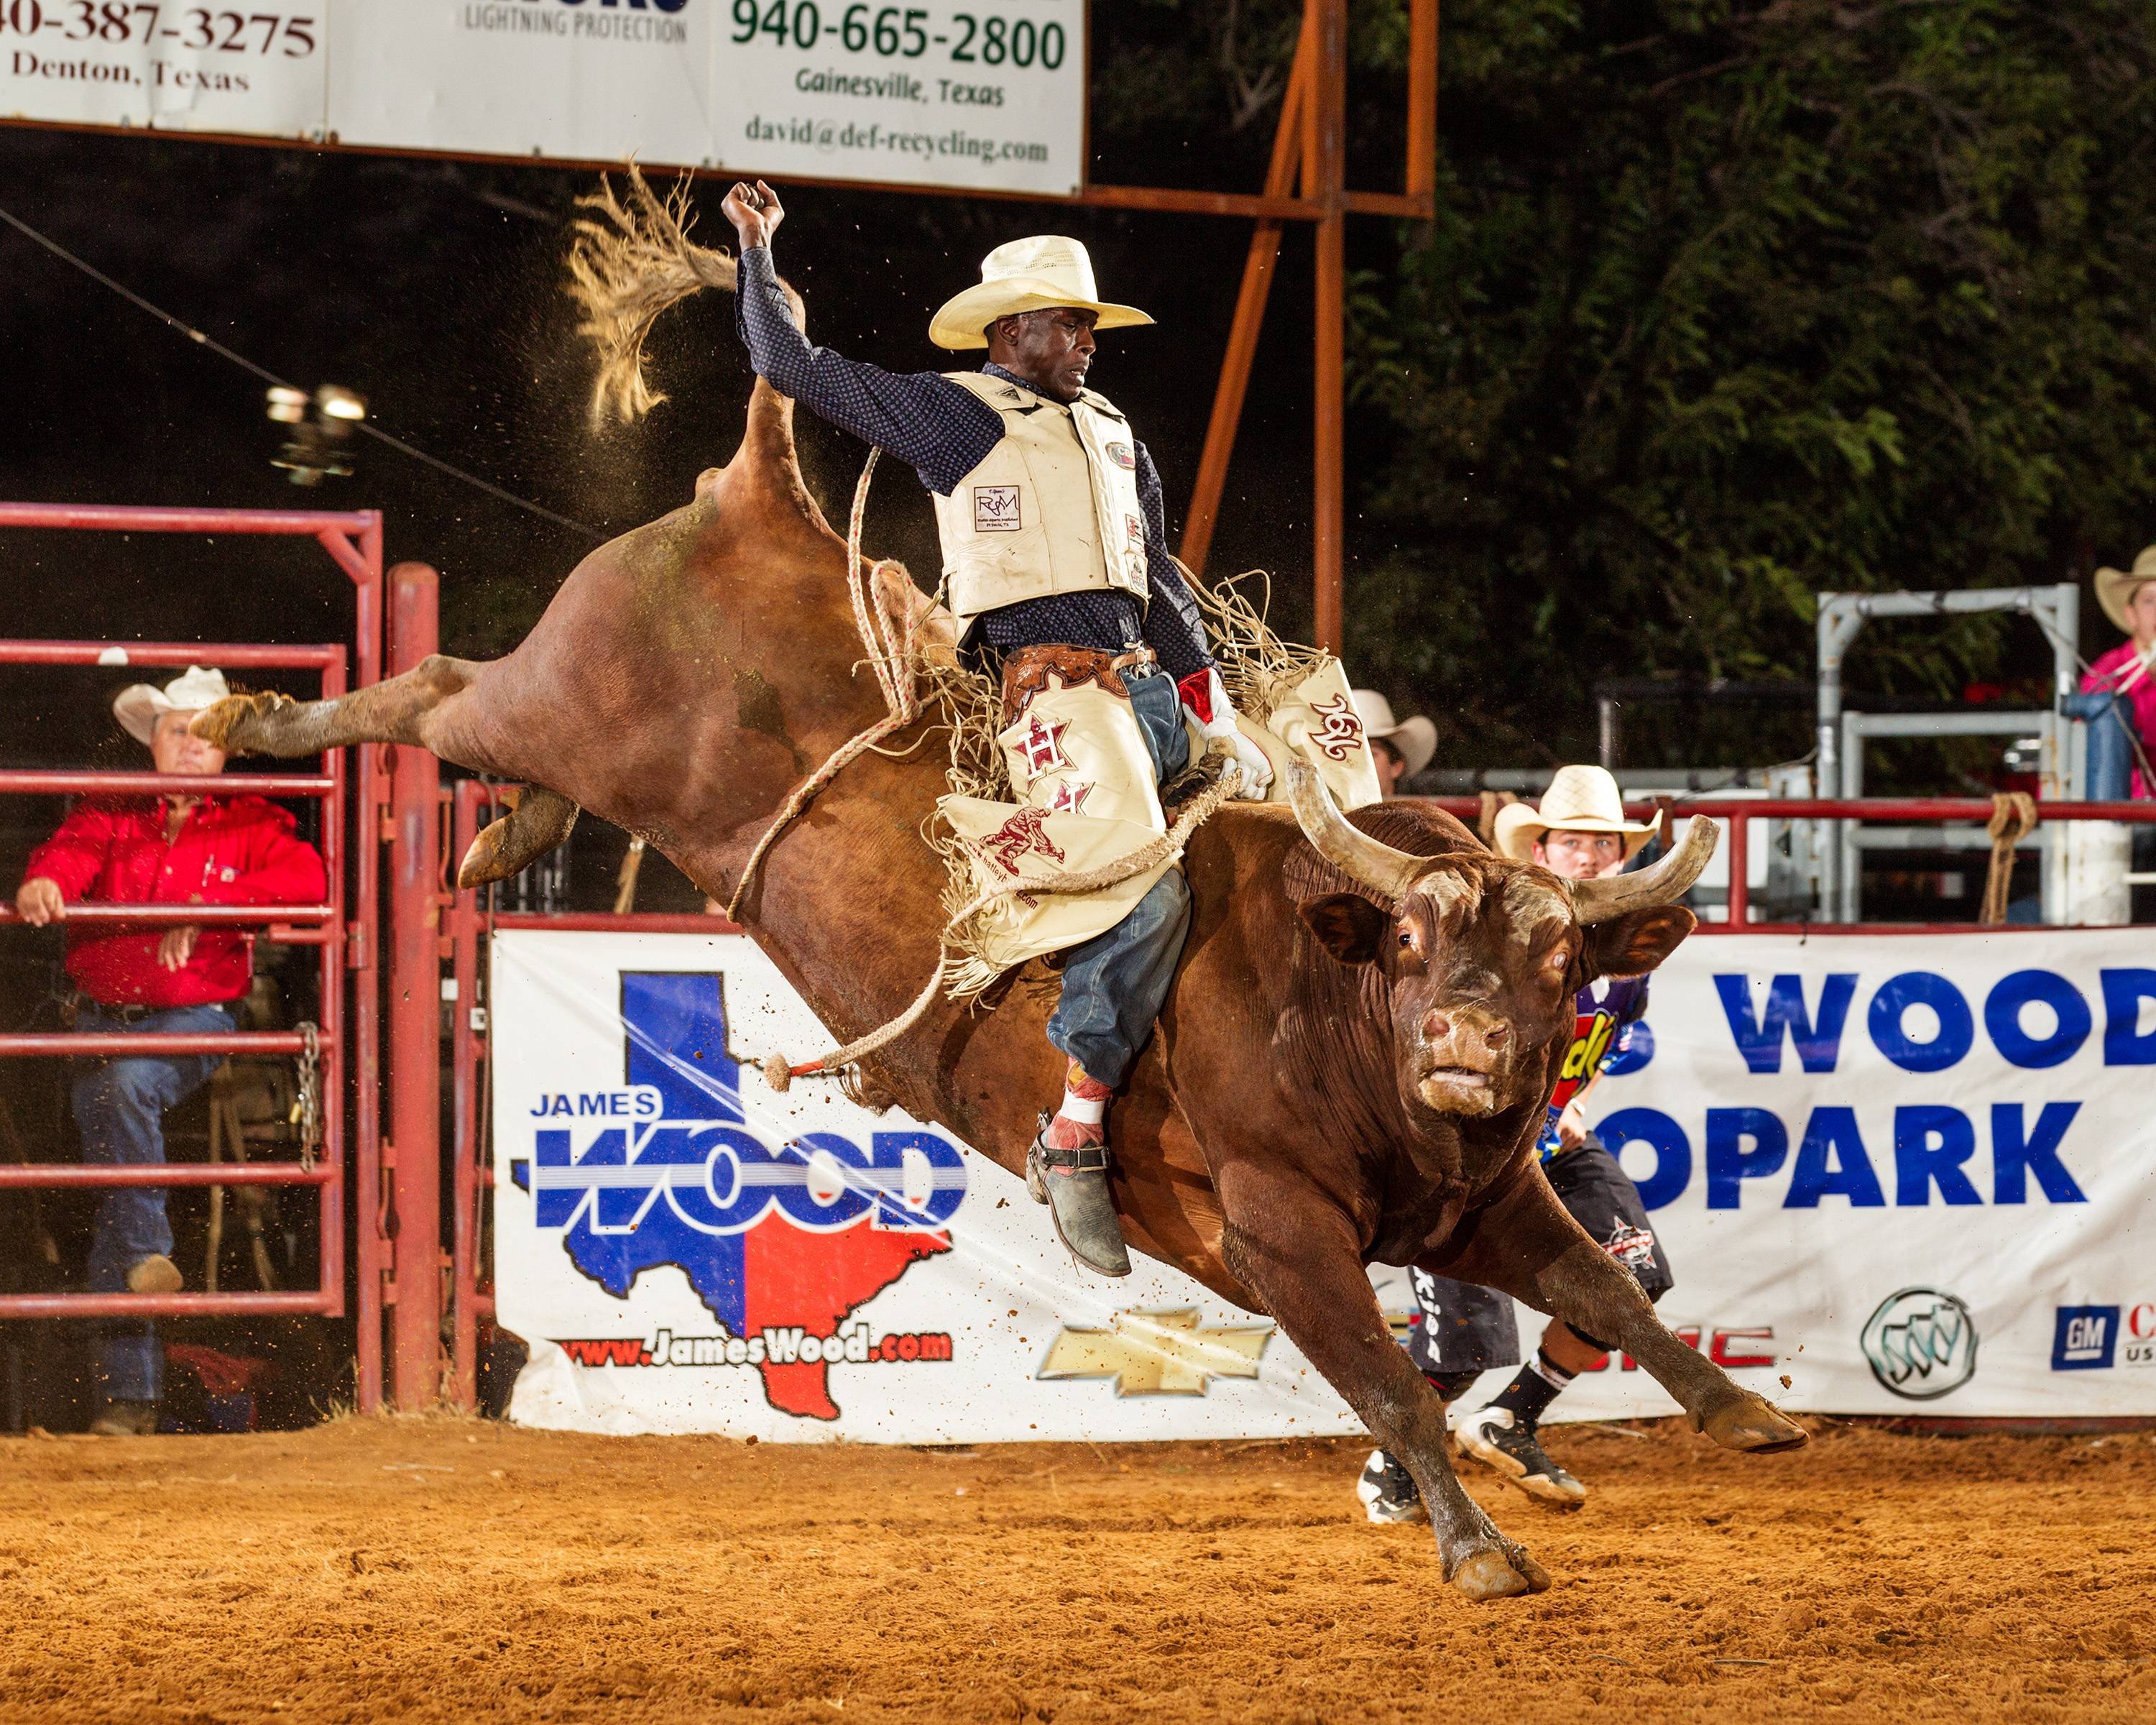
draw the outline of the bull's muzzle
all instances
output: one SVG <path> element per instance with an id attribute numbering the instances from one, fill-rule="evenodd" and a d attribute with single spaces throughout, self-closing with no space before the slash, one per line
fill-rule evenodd
<path id="1" fill-rule="evenodd" d="M 1440 1112 L 1472 1116 L 1487 1115 L 1496 1111 L 1517 1040 L 1509 1023 L 1480 1007 L 1435 1009 L 1425 1014 L 1419 1024 L 1413 1060 L 1414 1091 L 1426 1106 Z"/>

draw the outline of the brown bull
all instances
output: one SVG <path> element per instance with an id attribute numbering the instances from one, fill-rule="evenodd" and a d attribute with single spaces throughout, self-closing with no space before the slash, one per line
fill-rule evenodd
<path id="1" fill-rule="evenodd" d="M 1570 993 L 1594 973 L 1658 963 L 1693 922 L 1663 903 L 1684 890 L 1704 855 L 1668 858 L 1661 877 L 1577 885 L 1493 856 L 1446 816 L 1395 809 L 1357 815 L 1399 849 L 1374 845 L 1306 783 L 1300 813 L 1337 870 L 1319 859 L 1287 809 L 1231 803 L 1198 832 L 1185 860 L 1196 905 L 1191 937 L 1160 1027 L 1118 1108 L 1116 1197 L 1128 1242 L 1250 1311 L 1269 1312 L 1415 1479 L 1430 1510 L 1447 1579 L 1475 1599 L 1545 1588 L 1546 1573 L 1470 1501 L 1450 1471 L 1440 1400 L 1391 1338 L 1364 1266 L 1414 1264 L 1512 1291 L 1628 1351 L 1724 1446 L 1764 1450 L 1803 1442 L 1803 1432 L 1663 1328 L 1635 1284 L 1558 1205 L 1531 1148 L 1568 1030 Z M 459 765 L 539 787 L 479 839 L 462 870 L 465 883 L 508 875 L 562 839 L 583 807 L 655 844 L 708 894 L 726 899 L 760 834 L 795 783 L 883 712 L 849 610 L 843 547 L 803 487 L 788 403 L 759 381 L 735 460 L 701 476 L 690 504 L 587 557 L 517 649 L 490 664 L 436 657 L 405 675 L 328 703 L 239 697 L 203 714 L 197 731 L 233 751 L 293 755 L 371 741 L 421 746 Z M 932 744 L 901 760 L 871 753 L 847 768 L 770 850 L 742 915 L 752 935 L 836 1036 L 850 1039 L 898 1014 L 935 960 L 942 870 L 916 832 L 942 781 Z M 942 1007 L 870 1061 L 870 1080 L 1018 1175 L 1034 1129 L 1032 1101 L 1061 1081 L 1040 990 L 1021 989 L 985 1014 Z"/>

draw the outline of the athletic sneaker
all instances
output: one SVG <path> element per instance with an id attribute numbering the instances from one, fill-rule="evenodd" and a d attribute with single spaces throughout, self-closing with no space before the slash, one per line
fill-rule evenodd
<path id="1" fill-rule="evenodd" d="M 1407 1523 L 1426 1520 L 1428 1513 L 1411 1474 L 1381 1448 L 1373 1451 L 1361 1475 L 1357 1491 L 1369 1521 L 1375 1524 Z"/>
<path id="2" fill-rule="evenodd" d="M 1587 1496 L 1586 1487 L 1543 1450 L 1534 1428 L 1517 1426 L 1512 1409 L 1491 1405 L 1465 1417 L 1455 1428 L 1455 1438 L 1462 1450 L 1494 1470 L 1537 1501 L 1563 1509 L 1578 1508 Z"/>

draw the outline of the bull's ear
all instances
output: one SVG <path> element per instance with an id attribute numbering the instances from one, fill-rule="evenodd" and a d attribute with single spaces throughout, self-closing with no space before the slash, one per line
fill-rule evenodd
<path id="1" fill-rule="evenodd" d="M 1656 969 L 1697 926 L 1698 918 L 1688 909 L 1680 906 L 1665 906 L 1634 911 L 1611 921 L 1591 926 L 1584 932 L 1582 961 L 1589 978 L 1639 976 Z"/>
<path id="2" fill-rule="evenodd" d="M 1393 919 L 1385 912 L 1358 894 L 1332 894 L 1302 901 L 1298 907 L 1301 919 L 1323 946 L 1338 962 L 1356 966 L 1373 962 L 1380 949 L 1380 943 Z"/>

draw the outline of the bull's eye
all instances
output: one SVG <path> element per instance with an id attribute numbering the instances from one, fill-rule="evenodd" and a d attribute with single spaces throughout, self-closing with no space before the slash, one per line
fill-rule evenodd
<path id="1" fill-rule="evenodd" d="M 1414 943 L 1413 932 L 1403 929 L 1399 934 L 1398 938 L 1399 946 L 1404 948 L 1412 948 Z"/>
<path id="2" fill-rule="evenodd" d="M 1560 947 L 1553 951 L 1544 960 L 1544 970 L 1552 978 L 1561 978 L 1570 967 L 1570 953 L 1567 948 Z"/>

